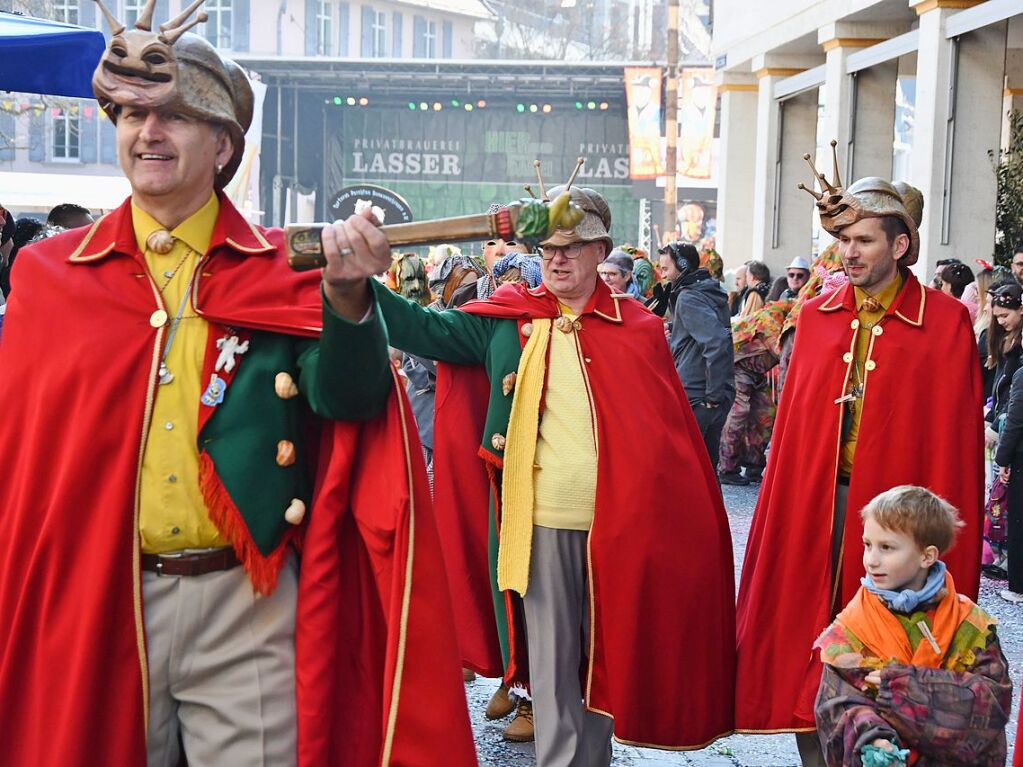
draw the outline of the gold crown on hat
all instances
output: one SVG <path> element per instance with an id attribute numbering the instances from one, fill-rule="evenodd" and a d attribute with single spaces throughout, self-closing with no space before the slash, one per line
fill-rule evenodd
<path id="1" fill-rule="evenodd" d="M 919 237 L 918 228 L 924 201 L 919 190 L 905 184 L 898 187 L 880 177 L 868 177 L 860 179 L 847 188 L 843 188 L 839 173 L 836 140 L 831 140 L 834 173 L 834 182 L 829 182 L 824 174 L 818 171 L 810 154 L 804 154 L 804 159 L 809 165 L 816 181 L 820 186 L 820 193 L 800 183 L 797 187 L 814 196 L 822 228 L 837 239 L 842 229 L 865 218 L 879 218 L 889 216 L 901 219 L 906 226 L 910 241 L 908 249 L 900 260 L 901 265 L 910 266 L 917 261 L 919 254 Z"/>

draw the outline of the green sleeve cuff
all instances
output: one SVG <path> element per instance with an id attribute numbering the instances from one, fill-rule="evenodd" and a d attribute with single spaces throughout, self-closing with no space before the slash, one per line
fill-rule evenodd
<path id="1" fill-rule="evenodd" d="M 323 329 L 318 343 L 300 357 L 301 375 L 300 386 L 314 412 L 323 417 L 335 420 L 358 421 L 372 420 L 383 411 L 393 384 L 388 351 L 387 331 L 375 300 L 371 314 L 365 321 L 352 322 L 338 315 L 330 306 L 323 296 Z"/>

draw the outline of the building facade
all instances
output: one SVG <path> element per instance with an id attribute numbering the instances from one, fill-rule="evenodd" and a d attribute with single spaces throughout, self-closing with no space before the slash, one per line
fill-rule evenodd
<path id="1" fill-rule="evenodd" d="M 359 3 L 342 0 L 208 0 L 203 7 L 209 20 L 193 29 L 230 56 L 272 58 L 391 59 L 472 59 L 476 54 L 476 25 L 493 17 L 491 11 L 478 0 L 373 0 Z M 19 94 L 0 95 L 0 174 L 7 174 L 1 202 L 15 210 L 47 210 L 58 202 L 74 201 L 95 208 L 109 208 L 123 200 L 127 186 L 107 179 L 119 175 L 113 126 L 94 101 Z M 93 0 L 56 0 L 52 4 L 26 7 L 23 11 L 62 22 L 98 28 L 110 35 Z M 131 27 L 145 6 L 145 0 L 107 0 L 107 5 L 117 18 Z M 158 23 L 177 14 L 189 3 L 178 0 L 157 0 L 155 16 Z"/>
<path id="2" fill-rule="evenodd" d="M 812 199 L 795 185 L 813 180 L 803 155 L 815 155 L 819 169 L 832 177 L 830 141 L 835 140 L 844 182 L 869 175 L 907 181 L 922 190 L 925 200 L 917 274 L 931 276 L 936 261 L 953 256 L 972 266 L 974 258 L 990 258 L 994 244 L 996 185 L 991 156 L 1008 140 L 1005 117 L 1023 95 L 1023 4 L 1014 0 L 777 0 L 769 4 L 753 4 L 743 0 L 718 0 L 715 5 L 713 52 L 721 101 L 721 134 L 718 245 L 727 266 L 753 258 L 766 261 L 773 270 L 781 269 L 796 256 L 809 257 L 830 240 L 818 228 Z"/>

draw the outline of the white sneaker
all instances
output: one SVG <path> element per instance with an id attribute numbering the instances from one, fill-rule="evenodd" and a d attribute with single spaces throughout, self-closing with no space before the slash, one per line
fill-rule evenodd
<path id="1" fill-rule="evenodd" d="M 1023 594 L 1017 593 L 1007 589 L 999 591 L 1000 597 L 1007 601 L 1014 604 L 1019 604 L 1023 603 Z"/>

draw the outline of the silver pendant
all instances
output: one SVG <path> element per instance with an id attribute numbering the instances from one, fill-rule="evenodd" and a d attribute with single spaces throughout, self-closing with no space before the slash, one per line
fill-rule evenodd
<path id="1" fill-rule="evenodd" d="M 174 375 L 169 370 L 164 362 L 161 362 L 158 372 L 158 381 L 160 385 L 164 385 L 168 384 L 174 380 Z"/>

